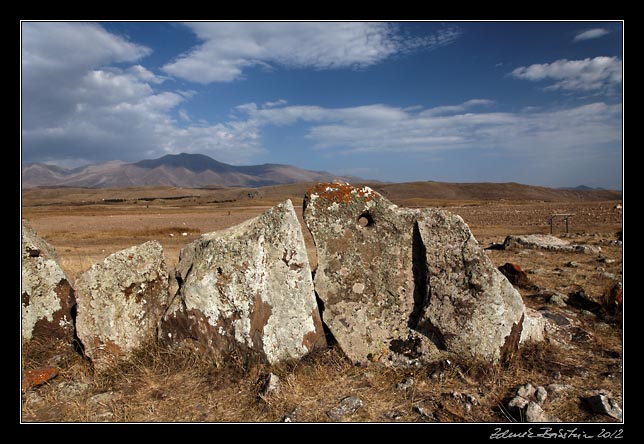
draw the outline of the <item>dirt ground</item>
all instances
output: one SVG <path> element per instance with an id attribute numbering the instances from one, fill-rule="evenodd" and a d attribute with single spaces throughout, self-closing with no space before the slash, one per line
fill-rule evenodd
<path id="1" fill-rule="evenodd" d="M 57 378 L 22 395 L 22 422 L 259 422 L 274 421 L 323 422 L 331 420 L 326 413 L 347 396 L 359 396 L 364 405 L 345 421 L 364 422 L 514 422 L 522 420 L 505 407 L 519 385 L 529 382 L 535 385 L 559 384 L 569 386 L 559 395 L 547 399 L 543 410 L 565 422 L 604 422 L 616 419 L 591 412 L 580 399 L 597 390 L 605 390 L 622 405 L 622 322 L 607 322 L 597 315 L 570 305 L 561 308 L 548 303 L 547 292 L 520 288 L 526 306 L 567 316 L 578 335 L 564 340 L 553 331 L 544 343 L 524 347 L 512 360 L 503 363 L 455 362 L 412 370 L 352 366 L 334 346 L 315 353 L 298 362 L 289 362 L 270 367 L 233 356 L 227 364 L 218 367 L 206 358 L 186 352 L 171 352 L 152 342 L 120 367 L 94 374 L 88 363 L 66 345 L 37 340 L 22 350 L 23 371 L 51 364 L 60 369 Z M 204 233 L 229 227 L 258 215 L 285 197 L 292 198 L 295 208 L 301 207 L 301 197 L 290 195 L 225 203 L 225 198 L 205 200 L 192 197 L 170 200 L 94 202 L 75 191 L 73 197 L 58 189 L 48 197 L 23 195 L 22 217 L 28 220 L 39 235 L 55 246 L 61 266 L 71 280 L 112 252 L 153 239 L 162 243 L 169 269 L 177 264 L 180 248 Z M 413 206 L 438 206 L 462 216 L 483 248 L 502 241 L 509 234 L 549 233 L 548 216 L 554 213 L 572 213 L 568 235 L 560 222 L 553 231 L 573 243 L 602 247 L 599 254 L 561 253 L 533 250 L 486 250 L 496 267 L 512 261 L 526 271 L 534 285 L 567 295 L 581 289 L 599 301 L 623 275 L 623 247 L 615 242 L 623 220 L 620 201 L 576 201 L 572 202 L 423 200 L 414 197 Z M 282 390 L 269 398 L 258 395 L 263 376 L 271 371 L 281 378 Z M 299 214 L 312 267 L 316 265 L 315 248 Z M 412 379 L 414 384 L 402 390 L 400 383 Z M 411 202 L 394 198 L 394 203 L 403 206 Z M 464 402 L 468 394 L 477 399 L 475 403 Z"/>

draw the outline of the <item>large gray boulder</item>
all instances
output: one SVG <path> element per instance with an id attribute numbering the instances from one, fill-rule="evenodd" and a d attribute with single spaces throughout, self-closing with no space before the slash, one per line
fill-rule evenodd
<path id="1" fill-rule="evenodd" d="M 72 309 L 76 302 L 74 292 L 65 274 L 59 265 L 53 247 L 43 239 L 39 237 L 26 220 L 22 220 L 22 237 L 21 260 L 22 264 L 21 285 L 22 317 L 21 327 L 23 344 L 27 343 L 35 336 L 59 338 L 72 342 L 74 330 L 72 315 Z"/>
<path id="2" fill-rule="evenodd" d="M 601 248 L 597 246 L 587 245 L 571 245 L 569 242 L 552 235 L 544 234 L 532 234 L 530 235 L 511 235 L 507 236 L 502 245 L 503 249 L 538 249 L 556 252 L 575 253 L 596 254 L 600 252 Z"/>
<path id="3" fill-rule="evenodd" d="M 77 334 L 83 345 L 86 356 L 92 360 L 96 368 L 104 368 L 129 355 L 146 341 L 155 336 L 160 320 L 167 306 L 168 294 L 168 278 L 162 246 L 156 241 L 149 241 L 141 245 L 132 247 L 113 253 L 81 275 L 76 282 L 77 311 L 76 326 Z"/>
<path id="4" fill-rule="evenodd" d="M 427 291 L 422 293 L 425 301 L 416 329 L 426 334 L 436 334 L 447 350 L 463 356 L 492 358 L 497 361 L 505 349 L 510 350 L 517 347 L 522 330 L 518 331 L 518 337 L 512 337 L 513 329 L 522 328 L 524 319 L 524 305 L 520 295 L 501 272 L 494 266 L 461 217 L 438 209 L 427 208 L 419 212 L 416 220 L 421 242 L 425 252 L 425 262 L 418 265 L 427 267 Z"/>
<path id="5" fill-rule="evenodd" d="M 356 363 L 376 361 L 392 364 L 401 362 L 400 355 L 433 361 L 441 350 L 463 356 L 497 360 L 505 353 L 515 351 L 521 337 L 524 306 L 520 295 L 492 264 L 460 217 L 437 209 L 412 210 L 399 208 L 368 187 L 357 188 L 347 184 L 319 184 L 307 192 L 304 204 L 304 219 L 312 234 L 317 248 L 318 266 L 315 275 L 316 292 L 324 304 L 323 319 L 346 355 Z"/>
<path id="6" fill-rule="evenodd" d="M 287 359 L 302 357 L 316 347 L 326 344 L 313 286 L 312 278 L 301 228 L 291 202 L 287 200 L 255 218 L 225 230 L 205 234 L 182 249 L 176 272 L 179 288 L 162 322 L 158 337 L 167 343 L 188 341 L 216 357 L 222 357 L 234 351 L 272 363 Z"/>

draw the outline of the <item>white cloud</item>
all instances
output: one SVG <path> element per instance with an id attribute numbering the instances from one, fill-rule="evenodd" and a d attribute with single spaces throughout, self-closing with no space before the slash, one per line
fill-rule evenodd
<path id="1" fill-rule="evenodd" d="M 573 40 L 575 42 L 599 38 L 610 33 L 610 31 L 606 29 L 602 28 L 595 28 L 580 32 L 576 34 Z"/>
<path id="2" fill-rule="evenodd" d="M 191 120 L 186 110 L 184 109 L 180 109 L 178 112 L 179 117 L 182 121 L 186 122 L 190 122 Z"/>
<path id="3" fill-rule="evenodd" d="M 512 76 L 521 79 L 533 81 L 554 80 L 554 84 L 547 87 L 546 90 L 559 90 L 586 91 L 601 90 L 608 91 L 622 83 L 622 61 L 617 57 L 596 57 L 579 60 L 558 60 L 552 63 L 538 64 L 517 68 L 511 72 Z"/>
<path id="4" fill-rule="evenodd" d="M 166 73 L 199 83 L 228 82 L 241 78 L 245 68 L 258 65 L 266 66 L 279 65 L 294 68 L 328 69 L 369 66 L 380 62 L 396 53 L 426 48 L 431 49 L 449 44 L 460 36 L 460 30 L 454 26 L 442 28 L 430 36 L 406 38 L 399 33 L 396 24 L 376 22 L 219 22 L 187 23 L 203 43 L 162 68 Z"/>
<path id="5" fill-rule="evenodd" d="M 596 103 L 572 108 L 553 110 L 534 109 L 516 113 L 493 112 L 449 114 L 434 112 L 438 108 L 428 109 L 403 109 L 380 104 L 376 105 L 332 109 L 313 106 L 290 106 L 261 109 L 251 103 L 238 107 L 237 111 L 247 118 L 243 121 L 259 132 L 263 126 L 292 124 L 305 121 L 311 125 L 306 135 L 316 148 L 342 153 L 435 153 L 458 149 L 474 149 L 519 154 L 535 158 L 569 156 L 580 151 L 588 153 L 595 147 L 605 143 L 621 144 L 621 106 Z M 476 99 L 461 104 L 442 108 L 451 112 L 465 110 L 474 105 L 491 105 L 488 100 Z"/>
<path id="6" fill-rule="evenodd" d="M 494 101 L 485 99 L 472 99 L 458 105 L 446 106 L 442 106 L 436 107 L 423 111 L 421 115 L 427 116 L 431 116 L 449 114 L 460 113 L 465 111 L 474 107 L 486 106 L 490 106 L 494 104 Z"/>
<path id="7" fill-rule="evenodd" d="M 122 38 L 109 33 L 98 25 L 88 23 L 42 22 L 24 22 L 21 27 L 22 47 L 22 105 L 26 117 L 22 122 L 28 129 L 43 126 L 56 126 L 77 109 L 76 95 L 83 93 L 78 86 L 84 82 L 101 81 L 97 78 L 92 80 L 90 72 L 115 62 L 134 62 L 149 54 L 151 50 L 143 46 L 134 44 Z"/>
<path id="8" fill-rule="evenodd" d="M 193 90 L 172 92 L 155 90 L 166 79 L 135 62 L 151 52 L 148 48 L 131 43 L 106 31 L 98 25 L 81 23 L 23 23 L 22 69 L 23 155 L 34 161 L 42 161 L 55 158 L 62 159 L 60 163 L 72 165 L 78 163 L 79 159 L 108 160 L 139 160 L 142 154 L 156 156 L 170 152 L 193 151 L 211 155 L 224 161 L 242 163 L 265 150 L 259 142 L 257 129 L 248 123 L 193 124 L 180 128 L 169 112 L 196 94 Z M 188 122 L 189 117 L 185 111 L 178 113 L 180 119 Z M 119 68 L 113 67 L 114 62 L 126 65 Z"/>

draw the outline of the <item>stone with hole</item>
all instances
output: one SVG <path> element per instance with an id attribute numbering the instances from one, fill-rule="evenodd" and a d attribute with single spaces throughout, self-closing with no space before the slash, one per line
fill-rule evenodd
<path id="1" fill-rule="evenodd" d="M 318 259 L 315 281 L 316 290 L 324 305 L 323 319 L 344 352 L 355 363 L 377 362 L 394 365 L 407 365 L 420 360 L 434 361 L 440 359 L 446 351 L 469 357 L 479 357 L 497 360 L 507 352 L 516 350 L 521 336 L 524 308 L 520 295 L 493 265 L 464 222 L 460 217 L 438 209 L 401 209 L 368 187 L 354 187 L 348 184 L 329 183 L 316 185 L 306 193 L 304 205 L 304 219 L 315 241 Z"/>
<path id="2" fill-rule="evenodd" d="M 167 343 L 191 343 L 218 360 L 232 353 L 240 353 L 248 359 L 258 359 L 272 364 L 282 360 L 299 358 L 326 343 L 315 295 L 310 267 L 300 225 L 290 200 L 286 200 L 257 217 L 225 230 L 204 234 L 181 250 L 177 273 L 179 288 L 162 322 L 158 337 Z"/>

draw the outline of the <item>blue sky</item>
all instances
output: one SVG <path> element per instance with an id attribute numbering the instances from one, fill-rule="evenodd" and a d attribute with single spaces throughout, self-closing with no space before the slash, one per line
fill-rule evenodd
<path id="1" fill-rule="evenodd" d="M 622 189 L 623 134 L 622 95 L 623 22 L 437 22 L 23 22 L 21 26 L 22 64 L 22 163 L 41 162 L 70 167 L 113 160 L 136 161 L 182 152 L 201 153 L 231 164 L 287 163 L 305 168 L 386 181 L 514 182 L 557 187 L 578 185 Z"/>

